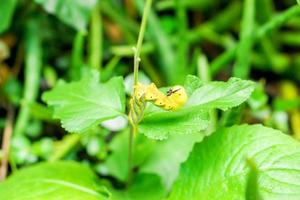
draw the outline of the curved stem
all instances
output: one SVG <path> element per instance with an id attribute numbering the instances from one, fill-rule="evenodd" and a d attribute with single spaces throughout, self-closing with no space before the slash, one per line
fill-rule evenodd
<path id="1" fill-rule="evenodd" d="M 138 38 L 136 47 L 134 49 L 134 87 L 138 82 L 138 74 L 140 58 L 141 49 L 144 36 L 146 27 L 147 20 L 150 12 L 152 1 L 153 0 L 147 0 L 144 9 L 141 25 Z M 132 168 L 133 164 L 132 164 L 134 137 L 136 134 L 137 136 L 138 125 L 136 124 L 132 124 L 132 128 L 130 132 L 129 140 L 128 159 L 128 180 L 127 184 L 130 184 L 132 176 Z"/>

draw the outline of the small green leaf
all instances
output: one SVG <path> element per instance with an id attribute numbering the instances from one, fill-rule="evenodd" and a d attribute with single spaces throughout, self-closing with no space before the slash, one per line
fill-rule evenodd
<path id="1" fill-rule="evenodd" d="M 56 162 L 54 163 L 44 163 L 35 165 L 21 170 L 10 177 L 7 180 L 0 184 L 0 199 L 11 200 L 42 200 L 73 199 L 98 200 L 109 199 L 109 194 L 105 187 L 98 184 L 96 175 L 87 167 L 74 162 Z"/>
<path id="2" fill-rule="evenodd" d="M 0 33 L 1 33 L 7 30 L 9 27 L 11 23 L 11 21 L 13 17 L 14 11 L 18 2 L 18 0 L 6 0 L 5 2 L 1 2 L 0 5 L 0 17 L 1 21 L 0 26 Z"/>
<path id="3" fill-rule="evenodd" d="M 95 70 L 91 75 L 84 78 L 81 81 L 64 84 L 59 84 L 51 91 L 44 93 L 43 100 L 50 106 L 54 106 L 54 118 L 60 119 L 64 128 L 70 132 L 82 132 L 98 124 L 103 121 L 122 115 L 125 111 L 125 95 L 123 81 L 121 77 L 117 77 L 104 84 L 99 83 L 99 75 Z"/>
<path id="4" fill-rule="evenodd" d="M 46 11 L 57 16 L 60 20 L 78 30 L 79 31 L 85 31 L 91 15 L 92 9 L 96 6 L 97 0 L 83 0 L 85 1 L 79 0 L 35 0 L 36 3 L 41 4 Z"/>
<path id="5" fill-rule="evenodd" d="M 245 199 L 246 188 L 249 169 L 245 158 L 249 158 L 255 162 L 257 166 L 258 180 L 258 187 L 259 193 L 263 199 L 284 199 L 295 200 L 299 199 L 300 183 L 300 143 L 279 131 L 259 125 L 243 125 L 229 128 L 222 128 L 200 143 L 196 144 L 188 159 L 181 167 L 180 173 L 174 185 L 174 187 L 169 199 L 172 200 L 182 200 L 199 199 L 220 200 Z"/>
<path id="6" fill-rule="evenodd" d="M 212 108 L 216 108 L 224 110 L 234 107 L 239 105 L 248 99 L 255 87 L 254 82 L 240 79 L 238 78 L 230 78 L 228 82 L 211 82 L 195 90 L 191 96 L 188 101 L 187 106 L 193 106 L 205 108 L 207 109 Z"/>
<path id="7" fill-rule="evenodd" d="M 297 0 L 298 5 L 300 5 L 300 0 Z"/>

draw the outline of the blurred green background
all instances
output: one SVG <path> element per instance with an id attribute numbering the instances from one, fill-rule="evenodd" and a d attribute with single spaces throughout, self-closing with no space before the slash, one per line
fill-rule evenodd
<path id="1" fill-rule="evenodd" d="M 11 170 L 15 170 L 19 167 L 44 160 L 58 160 L 62 158 L 81 161 L 90 165 L 101 175 L 112 175 L 124 181 L 124 174 L 117 169 L 113 172 L 108 172 L 108 166 L 115 166 L 115 160 L 110 152 L 122 152 L 126 145 L 121 143 L 128 131 L 128 123 L 123 119 L 109 121 L 85 134 L 68 134 L 60 126 L 59 122 L 52 119 L 52 112 L 41 100 L 41 94 L 50 89 L 60 81 L 77 81 L 91 68 L 97 69 L 100 73 L 103 83 L 116 75 L 124 76 L 128 94 L 132 85 L 133 59 L 133 48 L 137 39 L 144 1 L 137 0 L 0 0 L 0 139 L 3 139 L 3 132 L 11 127 L 13 131 L 12 148 L 9 161 Z M 300 140 L 300 105 L 299 95 L 300 73 L 300 9 L 295 0 L 257 0 L 255 4 L 239 0 L 156 0 L 153 4 L 142 49 L 140 76 L 141 81 L 146 83 L 153 82 L 160 86 L 181 84 L 187 74 L 197 75 L 205 82 L 213 80 L 226 80 L 232 76 L 258 81 L 258 86 L 246 104 L 223 114 L 218 113 L 219 125 L 225 126 L 242 123 L 260 123 L 276 128 Z M 146 147 L 140 147 L 145 155 L 140 157 L 139 163 L 151 149 L 151 141 L 148 141 Z"/>

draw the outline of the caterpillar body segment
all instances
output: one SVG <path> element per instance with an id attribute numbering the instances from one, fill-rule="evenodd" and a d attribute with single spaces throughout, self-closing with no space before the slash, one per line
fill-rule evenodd
<path id="1" fill-rule="evenodd" d="M 152 83 L 149 85 L 144 85 L 140 83 L 138 83 L 135 87 L 135 96 L 139 99 L 143 99 L 146 101 L 150 101 L 154 103 L 157 106 L 161 107 L 166 110 L 176 110 L 182 107 L 186 102 L 188 98 L 186 93 L 184 87 L 177 85 L 173 87 L 168 90 L 167 94 L 165 94 L 158 89 L 154 83 Z"/>

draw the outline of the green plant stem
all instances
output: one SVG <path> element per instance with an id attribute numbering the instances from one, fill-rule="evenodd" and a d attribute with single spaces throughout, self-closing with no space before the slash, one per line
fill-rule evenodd
<path id="1" fill-rule="evenodd" d="M 277 51 L 273 41 L 272 39 L 271 41 L 269 37 L 264 37 L 260 39 L 260 42 L 264 52 L 264 56 L 263 54 L 264 59 L 268 61 L 267 65 L 270 65 L 272 69 L 276 72 L 281 72 L 285 70 L 288 67 L 289 63 L 288 59 L 286 59 L 284 55 L 282 55 Z M 280 34 L 280 38 L 283 38 L 282 34 Z M 254 62 L 254 59 L 253 60 Z"/>
<path id="2" fill-rule="evenodd" d="M 153 0 L 147 0 L 144 8 L 142 20 L 139 34 L 137 42 L 135 49 L 134 60 L 134 86 L 137 85 L 138 81 L 138 73 L 140 60 L 140 56 L 142 44 L 146 28 L 146 25 L 148 17 L 150 12 L 152 1 Z M 133 150 L 134 136 L 137 135 L 138 124 L 132 124 L 132 128 L 130 132 L 129 140 L 128 159 L 128 184 L 130 183 L 132 175 L 132 160 Z M 134 91 L 133 94 L 134 96 Z"/>
<path id="3" fill-rule="evenodd" d="M 230 62 L 232 61 L 236 54 L 237 49 L 236 45 L 235 47 L 229 49 L 223 53 L 215 59 L 213 61 L 211 64 L 211 68 L 210 72 L 212 77 L 214 76 L 221 70 Z"/>
<path id="4" fill-rule="evenodd" d="M 90 29 L 89 44 L 89 66 L 99 71 L 100 71 L 102 62 L 102 20 L 98 6 L 97 5 L 92 14 Z"/>
<path id="5" fill-rule="evenodd" d="M 137 135 L 137 128 L 138 130 L 137 126 L 132 126 L 132 128 L 130 132 L 129 138 L 128 155 L 128 179 L 127 184 L 130 184 L 132 180 L 132 176 L 133 160 L 133 152 L 134 148 L 133 150 L 134 144 L 133 146 L 134 140 L 134 136 Z"/>
<path id="6" fill-rule="evenodd" d="M 104 82 L 108 81 L 112 76 L 115 68 L 119 62 L 121 58 L 118 56 L 114 56 L 104 67 L 101 74 L 101 81 Z"/>
<path id="7" fill-rule="evenodd" d="M 260 0 L 256 1 L 256 12 L 260 14 L 256 16 L 257 22 L 258 24 L 262 24 L 270 20 L 272 17 L 275 10 L 274 1 L 270 0 Z"/>
<path id="8" fill-rule="evenodd" d="M 225 37 L 219 34 L 216 34 L 226 30 L 230 27 L 231 27 L 233 23 L 239 19 L 241 14 L 241 4 L 239 1 L 235 1 L 229 5 L 223 10 L 211 19 L 203 24 L 200 25 L 193 29 L 188 32 L 188 36 L 189 42 L 193 43 L 198 41 L 204 38 L 211 40 L 217 38 L 217 40 L 220 40 L 220 38 Z M 206 35 L 209 34 L 211 35 Z"/>
<path id="9" fill-rule="evenodd" d="M 255 8 L 256 0 L 245 0 L 243 6 L 243 14 L 241 23 L 240 38 L 239 42 L 237 46 L 236 57 L 236 62 L 233 69 L 233 76 L 238 77 L 243 79 L 247 79 L 249 75 L 250 71 L 250 67 L 251 65 L 250 60 L 253 46 L 254 46 L 255 39 L 254 35 L 255 31 Z M 239 115 L 240 116 L 242 116 L 242 110 L 241 108 Z"/>
<path id="10" fill-rule="evenodd" d="M 124 13 L 113 5 L 112 1 L 99 1 L 99 6 L 101 10 L 102 13 L 109 17 L 119 25 L 123 32 L 125 31 L 124 35 L 125 34 L 138 33 L 138 25 L 135 21 L 130 18 L 127 17 L 121 14 Z M 128 36 L 133 39 L 131 34 L 131 36 Z"/>
<path id="11" fill-rule="evenodd" d="M 189 30 L 185 30 L 186 38 L 187 42 L 190 43 L 200 42 L 205 39 L 216 44 L 226 46 L 222 43 L 228 38 L 217 33 L 228 29 L 232 25 L 233 21 L 238 20 L 241 14 L 241 4 L 238 0 L 228 6 L 225 10 L 218 14 L 210 20 L 193 29 Z M 133 50 L 131 45 L 123 45 L 121 46 L 114 46 L 110 48 L 113 54 L 121 56 L 131 56 L 135 53 L 131 51 Z M 144 43 L 140 54 L 147 54 L 155 51 L 155 44 L 151 42 L 146 42 L 148 43 Z M 181 37 L 180 34 L 175 34 L 170 37 L 170 41 L 172 45 L 176 45 L 179 43 L 178 38 Z"/>
<path id="12" fill-rule="evenodd" d="M 186 75 L 187 75 L 187 71 L 188 63 L 186 57 L 188 57 L 189 43 L 186 36 L 187 36 L 188 25 L 187 23 L 188 19 L 185 7 L 183 5 L 184 0 L 175 0 L 176 14 L 179 29 L 178 34 L 181 39 L 179 40 L 177 48 L 176 57 L 175 67 L 178 71 L 179 74 L 181 74 L 176 81 L 179 83 L 183 83 Z"/>
<path id="13" fill-rule="evenodd" d="M 287 21 L 285 25 L 286 27 L 294 29 L 300 29 L 300 16 L 296 16 L 292 18 Z"/>
<path id="14" fill-rule="evenodd" d="M 81 134 L 74 133 L 67 136 L 68 138 L 63 140 L 63 145 L 56 151 L 50 156 L 48 160 L 53 162 L 61 159 L 67 155 L 79 142 L 81 138 L 82 134 Z"/>
<path id="15" fill-rule="evenodd" d="M 71 58 L 71 63 L 70 78 L 75 81 L 76 81 L 80 79 L 82 74 L 83 60 L 83 56 L 85 37 L 85 33 L 83 32 L 78 32 L 75 37 L 73 43 Z"/>
<path id="16" fill-rule="evenodd" d="M 206 83 L 210 82 L 211 81 L 211 77 L 209 71 L 209 66 L 208 61 L 205 55 L 201 54 L 198 57 L 197 63 L 198 75 L 203 82 Z"/>
<path id="17" fill-rule="evenodd" d="M 138 27 L 137 23 L 130 18 L 128 18 L 120 13 L 123 13 L 121 12 L 116 12 L 114 7 L 111 3 L 110 1 L 99 1 L 101 12 L 104 14 L 117 24 L 119 25 L 121 30 L 122 30 L 124 37 L 129 45 L 128 46 L 114 47 L 110 48 L 111 52 L 117 56 L 123 57 L 126 56 L 130 56 L 130 57 L 134 55 L 134 52 L 132 50 L 132 44 L 136 42 L 135 40 L 136 36 L 134 35 L 138 34 Z M 141 52 L 141 54 L 143 66 L 143 68 L 147 74 L 155 84 L 160 85 L 162 85 L 162 80 L 161 75 L 157 72 L 156 68 L 152 65 L 148 58 L 145 54 L 152 52 L 156 49 L 153 43 L 147 43 L 150 44 L 145 46 L 145 44 L 144 43 Z"/>
<path id="18" fill-rule="evenodd" d="M 143 64 L 143 69 L 152 81 L 153 82 L 159 87 L 163 85 L 164 84 L 164 80 L 162 78 L 160 74 L 153 65 L 148 57 L 141 55 L 142 60 Z"/>
<path id="19" fill-rule="evenodd" d="M 279 14 L 275 15 L 269 22 L 265 23 L 262 27 L 258 29 L 257 33 L 255 34 L 256 38 L 260 38 L 266 35 L 266 33 L 270 32 L 270 31 L 275 29 L 281 26 L 292 17 L 300 14 L 300 7 L 296 5 Z"/>
<path id="20" fill-rule="evenodd" d="M 203 10 L 208 9 L 208 8 L 213 6 L 218 1 L 208 0 L 201 0 L 203 1 L 195 0 L 190 0 L 188 1 L 184 0 L 182 6 L 185 8 L 199 8 L 197 9 Z M 175 6 L 176 8 L 176 2 L 173 1 L 175 0 L 165 0 L 163 1 L 158 1 L 156 5 L 156 9 L 160 11 L 171 10 L 169 9 L 174 9 Z"/>
<path id="21" fill-rule="evenodd" d="M 122 15 L 123 12 L 119 10 L 119 9 L 112 5 L 112 1 L 99 1 L 99 6 L 101 10 L 101 14 L 102 13 L 108 17 L 117 24 L 119 25 L 124 37 L 128 42 L 130 44 L 134 44 L 135 42 L 135 34 L 139 33 L 138 32 L 138 25 L 132 19 Z"/>
<path id="22" fill-rule="evenodd" d="M 135 52 L 132 51 L 132 45 L 117 45 L 119 46 L 114 46 L 110 47 L 110 49 L 111 53 L 117 56 L 124 57 L 130 57 L 134 56 Z M 142 47 L 141 52 L 142 55 L 146 55 L 155 51 L 155 48 L 153 44 L 151 43 L 144 43 Z"/>
<path id="23" fill-rule="evenodd" d="M 37 97 L 39 89 L 40 80 L 42 63 L 42 48 L 40 38 L 38 34 L 38 26 L 35 21 L 30 21 L 27 25 L 26 29 L 25 46 L 25 81 L 23 99 L 22 98 L 23 103 L 21 105 L 20 110 L 17 117 L 16 122 L 14 129 L 14 137 L 23 135 L 28 121 L 30 117 L 30 110 L 28 106 L 28 103 L 34 102 Z"/>
<path id="24" fill-rule="evenodd" d="M 238 45 L 238 50 L 236 54 L 236 62 L 233 69 L 233 76 L 238 77 L 245 79 L 249 77 L 248 76 L 250 71 L 250 57 L 252 50 L 253 45 L 254 43 L 254 39 L 253 35 L 255 27 L 255 0 L 245 0 L 244 2 L 243 15 L 241 27 L 240 37 L 240 41 Z"/>
<path id="25" fill-rule="evenodd" d="M 300 32 L 298 31 L 284 31 L 286 32 L 282 32 L 281 31 L 279 40 L 284 44 L 290 46 L 299 47 L 300 45 L 300 40 L 299 36 Z"/>
<path id="26" fill-rule="evenodd" d="M 172 47 L 172 41 L 170 37 L 164 32 L 161 26 L 161 24 L 158 17 L 155 12 L 150 12 L 149 15 L 149 31 L 147 37 L 152 41 L 155 46 L 157 53 L 159 57 L 159 62 L 161 70 L 163 74 L 166 79 L 167 84 L 176 84 L 178 78 L 183 75 L 178 70 L 174 65 L 176 56 L 175 55 L 174 49 Z M 140 0 L 135 0 L 136 5 L 139 12 L 142 13 L 144 3 Z"/>
<path id="27" fill-rule="evenodd" d="M 147 20 L 150 12 L 152 1 L 153 0 L 147 0 L 144 8 L 142 21 L 138 38 L 137 44 L 135 49 L 134 62 L 134 84 L 135 86 L 138 82 L 138 73 L 140 60 L 140 56 L 142 44 L 144 38 L 144 34 L 145 34 Z"/>

